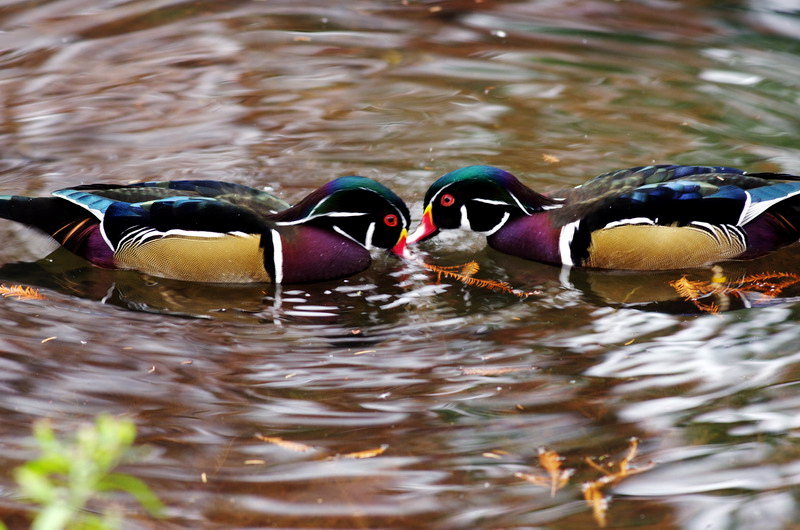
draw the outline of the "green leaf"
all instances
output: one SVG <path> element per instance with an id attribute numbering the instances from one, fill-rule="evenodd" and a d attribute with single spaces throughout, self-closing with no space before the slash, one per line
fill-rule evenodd
<path id="1" fill-rule="evenodd" d="M 36 517 L 32 523 L 31 530 L 60 530 L 66 527 L 70 520 L 73 516 L 75 511 L 67 505 L 62 503 L 47 505 Z"/>
<path id="2" fill-rule="evenodd" d="M 133 476 L 112 472 L 123 459 L 134 460 L 137 454 L 133 445 L 136 435 L 135 423 L 127 419 L 117 419 L 109 415 L 98 416 L 94 424 L 81 426 L 70 439 L 64 442 L 59 440 L 48 421 L 35 422 L 33 429 L 35 438 L 40 450 L 40 456 L 17 468 L 14 472 L 21 494 L 42 506 L 34 521 L 32 530 L 106 530 L 120 527 L 123 517 L 108 504 L 99 516 L 83 512 L 85 505 L 105 491 L 120 491 L 130 494 L 152 515 L 159 517 L 165 507 L 144 482 Z M 5 529 L 0 522 L 0 530 Z"/>
<path id="3" fill-rule="evenodd" d="M 31 500 L 41 504 L 46 504 L 56 501 L 58 490 L 50 481 L 47 476 L 39 473 L 27 467 L 20 467 L 15 470 L 14 475 L 23 495 Z"/>
<path id="4" fill-rule="evenodd" d="M 130 475 L 117 473 L 113 473 L 108 475 L 98 484 L 99 488 L 105 491 L 114 490 L 124 491 L 132 496 L 153 516 L 161 516 L 164 508 L 163 503 L 142 480 Z"/>

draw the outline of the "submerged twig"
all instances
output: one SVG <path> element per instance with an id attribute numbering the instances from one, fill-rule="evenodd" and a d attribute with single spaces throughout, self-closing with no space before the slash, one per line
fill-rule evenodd
<path id="1" fill-rule="evenodd" d="M 437 274 L 437 282 L 441 282 L 442 276 L 458 280 L 464 284 L 506 293 L 524 298 L 536 294 L 541 294 L 537 291 L 524 291 L 516 289 L 506 282 L 488 279 L 475 278 L 473 275 L 479 271 L 480 267 L 478 263 L 473 261 L 461 265 L 453 266 L 442 266 L 430 264 L 420 261 L 420 265 Z M 460 268 L 460 272 L 454 271 Z"/>
<path id="2" fill-rule="evenodd" d="M 720 274 L 721 268 L 710 281 L 693 281 L 684 276 L 669 283 L 676 291 L 678 295 L 691 302 L 701 311 L 716 313 L 728 305 L 728 299 L 731 295 L 740 296 L 757 293 L 760 297 L 759 301 L 766 301 L 776 298 L 783 290 L 800 282 L 800 275 L 793 273 L 774 272 L 770 273 L 763 273 L 745 276 L 735 281 L 727 281 L 726 277 Z M 706 304 L 700 300 L 712 296 L 716 299 Z"/>
<path id="3" fill-rule="evenodd" d="M 20 285 L 15 285 L 7 286 L 4 284 L 0 284 L 0 294 L 4 297 L 13 297 L 20 300 L 43 300 L 46 298 L 39 291 L 32 287 L 28 287 Z"/>

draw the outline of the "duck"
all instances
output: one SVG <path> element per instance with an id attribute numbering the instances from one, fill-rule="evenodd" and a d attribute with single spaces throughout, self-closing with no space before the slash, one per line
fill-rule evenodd
<path id="1" fill-rule="evenodd" d="M 367 177 L 345 176 L 329 182 L 312 192 L 293 206 L 270 193 L 240 184 L 211 180 L 184 180 L 143 182 L 131 184 L 87 184 L 54 191 L 50 196 L 32 197 L 17 195 L 0 195 L 0 217 L 24 224 L 45 233 L 66 249 L 97 267 L 113 269 L 133 269 L 152 276 L 196 282 L 227 283 L 271 282 L 276 284 L 316 282 L 341 278 L 361 272 L 370 265 L 372 248 L 389 249 L 399 256 L 406 254 L 406 238 L 410 223 L 409 211 L 403 200 L 383 184 Z"/>
<path id="2" fill-rule="evenodd" d="M 707 267 L 721 261 L 753 259 L 800 240 L 800 176 L 782 173 L 748 173 L 740 169 L 720 166 L 697 166 L 660 164 L 617 170 L 602 174 L 576 187 L 543 194 L 534 191 L 509 172 L 493 166 L 478 165 L 461 168 L 442 176 L 429 187 L 424 198 L 422 221 L 406 240 L 409 246 L 435 236 L 440 230 L 465 229 L 485 235 L 489 246 L 501 252 L 529 260 L 563 266 L 625 270 L 665 270 Z"/>

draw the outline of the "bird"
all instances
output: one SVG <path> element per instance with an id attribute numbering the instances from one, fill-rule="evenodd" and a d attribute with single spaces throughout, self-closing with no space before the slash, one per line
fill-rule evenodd
<path id="1" fill-rule="evenodd" d="M 579 186 L 546 194 L 537 193 L 509 172 L 497 167 L 478 165 L 461 168 L 442 176 L 429 187 L 424 198 L 422 220 L 406 241 L 411 245 L 436 235 L 440 230 L 460 228 L 484 234 L 489 246 L 501 252 L 534 261 L 564 266 L 624 270 L 665 270 L 706 267 L 721 261 L 753 259 L 800 240 L 800 176 L 781 173 L 748 173 L 740 169 L 720 166 L 698 166 L 661 164 L 622 169 L 602 174 Z"/>
<path id="2" fill-rule="evenodd" d="M 293 206 L 269 193 L 240 184 L 211 180 L 184 180 L 144 182 L 126 185 L 112 184 L 89 184 L 58 190 L 45 197 L 0 195 L 0 217 L 19 222 L 44 232 L 68 250 L 98 267 L 116 269 L 133 269 L 152 276 L 197 282 L 230 283 L 272 282 L 277 284 L 316 282 L 346 277 L 365 270 L 371 263 L 370 248 L 392 249 L 399 256 L 406 254 L 406 237 L 410 222 L 409 211 L 402 199 L 384 185 L 368 177 L 344 176 L 327 183 L 314 191 Z"/>

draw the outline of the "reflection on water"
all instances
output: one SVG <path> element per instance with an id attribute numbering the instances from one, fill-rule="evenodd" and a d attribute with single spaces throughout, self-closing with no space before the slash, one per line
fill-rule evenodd
<path id="1" fill-rule="evenodd" d="M 60 250 L 50 256 L 28 230 L 2 223 L 0 283 L 35 286 L 45 300 L 0 299 L 0 443 L 5 470 L 32 456 L 27 440 L 33 420 L 47 416 L 64 431 L 102 411 L 130 416 L 153 451 L 148 459 L 125 470 L 148 482 L 169 506 L 167 521 L 150 522 L 141 513 L 125 513 L 132 527 L 186 528 L 279 527 L 590 528 L 596 526 L 579 485 L 596 477 L 583 464 L 585 457 L 620 459 L 633 435 L 641 440 L 638 460 L 656 467 L 610 488 L 609 525 L 660 528 L 788 528 L 798 517 L 798 287 L 789 285 L 773 298 L 764 284 L 740 290 L 744 277 L 797 272 L 797 247 L 753 262 L 722 264 L 729 290 L 688 301 L 669 282 L 710 282 L 711 269 L 644 274 L 561 269 L 501 255 L 471 235 L 451 234 L 423 246 L 424 259 L 443 266 L 477 261 L 480 276 L 539 293 L 525 299 L 468 286 L 381 254 L 363 274 L 339 281 L 297 286 L 194 284 L 90 267 Z M 8 3 L 0 9 L 0 92 L 2 96 L 0 192 L 38 194 L 77 184 L 204 176 L 266 188 L 293 202 L 336 175 L 361 174 L 382 180 L 407 199 L 416 216 L 429 182 L 455 167 L 481 162 L 502 166 L 543 192 L 576 184 L 611 169 L 655 162 L 727 164 L 755 170 L 799 171 L 796 74 L 800 62 L 794 6 L 755 1 L 719 6 L 689 0 L 655 3 L 587 1 L 304 2 L 110 2 L 100 7 L 80 0 Z M 554 448 L 577 473 L 556 495 L 514 476 L 537 471 L 539 447 Z M 0 480 L 0 520 L 24 529 L 26 509 L 13 495 L 8 472 Z M 297 453 L 258 436 L 301 442 L 314 450 Z M 334 457 L 386 446 L 384 453 L 368 459 Z M 712 301 L 726 311 L 710 315 L 701 306 Z"/>

